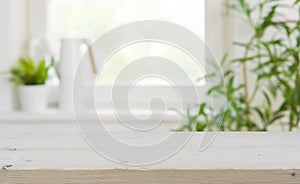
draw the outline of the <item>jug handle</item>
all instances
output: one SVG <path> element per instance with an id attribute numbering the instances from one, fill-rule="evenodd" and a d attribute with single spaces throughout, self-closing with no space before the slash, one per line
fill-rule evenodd
<path id="1" fill-rule="evenodd" d="M 86 45 L 88 50 L 88 52 L 90 59 L 93 73 L 96 74 L 97 74 L 97 67 L 96 67 L 94 55 L 91 44 L 90 43 L 87 39 L 86 41 Z"/>

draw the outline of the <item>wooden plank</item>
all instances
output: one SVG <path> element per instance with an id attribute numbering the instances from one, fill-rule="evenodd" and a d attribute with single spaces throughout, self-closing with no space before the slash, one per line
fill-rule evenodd
<path id="1" fill-rule="evenodd" d="M 75 123 L 40 123 L 36 122 L 28 123 L 10 123 L 0 122 L 0 167 L 11 165 L 8 169 L 1 169 L 0 183 L 98 183 L 121 183 L 125 181 L 129 183 L 197 183 L 201 182 L 210 183 L 260 183 L 264 182 L 275 183 L 300 183 L 299 175 L 300 171 L 300 135 L 297 131 L 292 133 L 276 132 L 226 132 L 219 133 L 213 143 L 204 151 L 199 151 L 199 142 L 205 133 L 195 133 L 191 140 L 186 144 L 184 148 L 172 157 L 164 161 L 153 165 L 134 167 L 117 164 L 104 158 L 91 149 L 83 139 Z M 125 131 L 120 131 L 117 124 L 107 123 L 107 127 L 112 127 L 111 132 L 123 140 L 133 143 L 151 142 L 164 136 L 170 132 L 155 131 L 149 134 L 143 132 Z M 170 142 L 171 144 L 175 143 L 185 135 L 190 133 L 176 133 Z M 103 146 L 109 149 L 117 149 L 108 143 L 103 136 Z M 133 153 L 133 157 L 143 157 L 150 153 L 145 152 L 144 156 Z M 157 152 L 163 151 L 169 147 L 161 147 Z M 121 153 L 124 153 L 131 150 L 115 150 Z M 95 128 L 91 126 L 91 132 Z"/>
<path id="2" fill-rule="evenodd" d="M 257 170 L 150 170 L 145 171 L 140 170 L 64 170 L 20 170 L 16 171 L 1 171 L 0 183 L 26 183 L 60 184 L 64 183 L 81 184 L 81 183 L 90 184 L 100 183 L 107 184 L 124 184 L 122 183 L 131 184 L 154 184 L 158 183 L 163 184 L 190 184 L 209 183 L 220 184 L 233 183 L 231 184 L 240 183 L 244 183 L 255 184 L 259 183 L 274 184 L 292 183 L 296 184 L 300 182 L 300 177 L 299 170 L 265 170 L 261 171 Z"/>

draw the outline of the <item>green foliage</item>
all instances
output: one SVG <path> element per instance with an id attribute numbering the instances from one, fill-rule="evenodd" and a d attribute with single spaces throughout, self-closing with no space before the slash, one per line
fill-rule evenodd
<path id="1" fill-rule="evenodd" d="M 218 94 L 227 99 L 227 104 L 222 109 L 226 113 L 220 112 L 209 114 L 212 108 L 205 103 L 200 104 L 198 108 L 200 109 L 198 114 L 191 116 L 188 108 L 188 122 L 179 130 L 192 130 L 191 127 L 198 127 L 197 130 L 202 131 L 206 129 L 210 130 L 220 127 L 215 127 L 216 117 L 223 116 L 223 123 L 220 128 L 223 131 L 267 131 L 270 126 L 274 124 L 283 125 L 284 128 L 290 131 L 299 126 L 300 118 L 300 20 L 285 20 L 278 10 L 282 8 L 299 9 L 299 1 L 295 0 L 294 4 L 289 6 L 284 1 L 276 0 L 261 0 L 258 4 L 251 6 L 244 0 L 233 0 L 229 7 L 248 23 L 253 32 L 248 42 L 234 42 L 235 46 L 244 48 L 244 56 L 239 58 L 234 58 L 229 60 L 225 59 L 222 63 L 226 63 L 227 67 L 223 66 L 225 84 L 221 83 L 214 86 L 208 91 L 208 95 L 213 92 Z M 254 85 L 253 90 L 249 88 L 246 78 L 251 73 L 251 81 Z M 240 81 L 236 70 L 240 70 L 244 75 L 244 81 Z M 222 86 L 226 88 L 226 91 L 220 90 Z"/>
<path id="2" fill-rule="evenodd" d="M 36 66 L 34 62 L 31 57 L 26 57 L 28 58 L 20 58 L 18 61 L 18 65 L 11 68 L 9 72 L 10 72 L 10 81 L 14 83 L 16 85 L 40 85 L 45 84 L 45 83 L 48 78 L 48 72 L 49 68 L 53 65 L 53 60 L 50 65 L 46 65 L 46 61 L 45 60 L 41 60 Z"/>

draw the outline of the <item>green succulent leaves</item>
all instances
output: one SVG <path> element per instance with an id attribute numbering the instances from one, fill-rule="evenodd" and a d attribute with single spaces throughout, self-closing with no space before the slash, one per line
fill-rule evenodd
<path id="1" fill-rule="evenodd" d="M 12 67 L 9 72 L 10 72 L 10 81 L 14 83 L 16 85 L 41 85 L 45 84 L 48 78 L 48 72 L 49 68 L 53 65 L 53 61 L 50 65 L 47 65 L 45 60 L 42 60 L 36 65 L 31 57 L 26 57 L 28 58 L 19 58 L 18 63 L 17 61 L 17 66 Z"/>

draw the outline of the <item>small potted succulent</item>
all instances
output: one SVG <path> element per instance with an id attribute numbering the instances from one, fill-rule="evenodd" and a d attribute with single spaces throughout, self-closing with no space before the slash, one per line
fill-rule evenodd
<path id="1" fill-rule="evenodd" d="M 9 72 L 10 74 L 10 81 L 16 85 L 19 96 L 21 110 L 29 112 L 38 112 L 46 110 L 47 106 L 47 88 L 45 84 L 48 78 L 48 71 L 50 67 L 54 64 L 47 65 L 45 60 L 41 60 L 36 65 L 32 58 L 28 57 L 26 58 L 20 58 L 17 63 L 17 65 L 12 67 Z"/>

